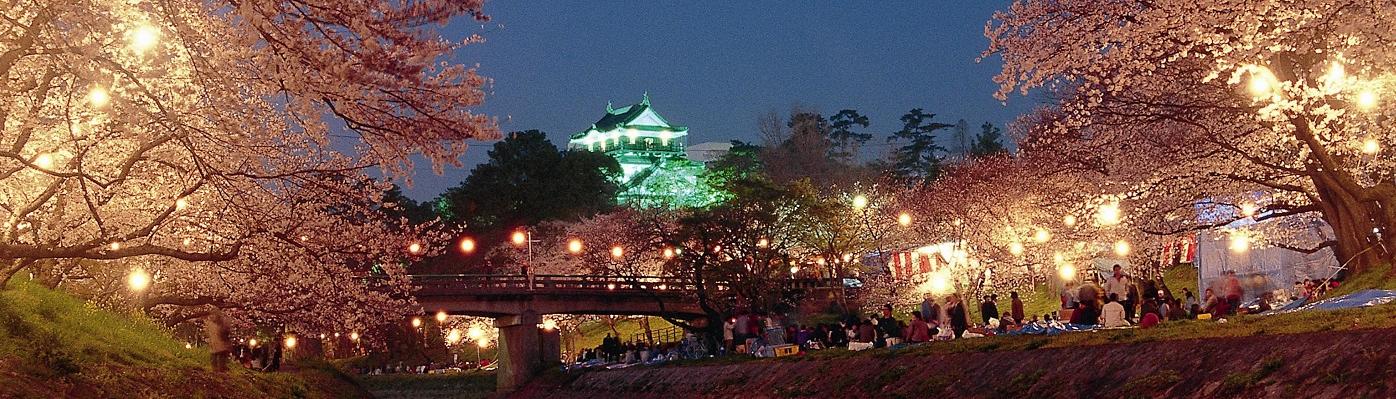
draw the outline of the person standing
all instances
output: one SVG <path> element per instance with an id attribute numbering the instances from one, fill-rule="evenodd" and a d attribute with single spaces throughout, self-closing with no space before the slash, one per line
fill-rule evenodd
<path id="1" fill-rule="evenodd" d="M 1123 273 L 1121 265 L 1115 264 L 1112 269 L 1114 273 L 1106 279 L 1105 290 L 1105 296 L 1115 295 L 1118 301 L 1124 301 L 1120 305 L 1125 309 L 1127 318 L 1131 316 L 1133 307 L 1135 304 L 1131 301 L 1132 297 L 1130 287 L 1131 283 L 1130 278 Z"/>
<path id="2" fill-rule="evenodd" d="M 211 364 L 212 369 L 216 372 L 225 372 L 228 370 L 227 365 L 232 349 L 230 333 L 227 318 L 220 309 L 215 308 L 206 316 L 204 325 L 208 338 L 210 348 Z"/>
<path id="3" fill-rule="evenodd" d="M 932 294 L 927 293 L 920 305 L 920 312 L 924 320 L 929 320 L 935 318 L 938 312 L 936 308 L 938 307 Z"/>
<path id="4" fill-rule="evenodd" d="M 735 348 L 734 344 L 735 340 L 734 330 L 735 328 L 735 318 L 729 318 L 724 321 L 723 328 L 724 350 L 727 353 L 732 353 Z"/>
<path id="5" fill-rule="evenodd" d="M 998 319 L 1000 316 L 993 296 L 987 295 L 983 297 L 983 301 L 981 304 L 981 316 L 984 325 L 989 325 L 991 319 Z"/>
<path id="6" fill-rule="evenodd" d="M 964 333 L 968 327 L 968 318 L 967 311 L 964 304 L 960 300 L 957 294 L 951 294 L 947 301 L 946 310 L 947 315 L 951 328 L 954 333 L 955 338 L 962 338 Z"/>
<path id="7" fill-rule="evenodd" d="M 1235 271 L 1229 271 L 1227 276 L 1226 285 L 1226 301 L 1228 304 L 1228 314 L 1234 314 L 1241 305 L 1244 291 L 1238 278 Z"/>
<path id="8" fill-rule="evenodd" d="M 1016 324 L 1020 324 L 1024 323 L 1025 319 L 1024 305 L 1019 296 L 1017 291 L 1010 292 L 1011 304 L 1011 317 Z"/>

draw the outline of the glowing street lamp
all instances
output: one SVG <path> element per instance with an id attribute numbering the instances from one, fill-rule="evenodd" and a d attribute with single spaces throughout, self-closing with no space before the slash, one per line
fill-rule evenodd
<path id="1" fill-rule="evenodd" d="M 1077 218 L 1073 215 L 1067 215 L 1063 217 L 1063 224 L 1069 227 L 1074 226 L 1077 222 Z"/>
<path id="2" fill-rule="evenodd" d="M 1034 241 L 1040 243 L 1044 243 L 1050 240 L 1051 236 L 1050 232 L 1046 229 L 1038 228 L 1035 232 L 1034 237 Z"/>
<path id="3" fill-rule="evenodd" d="M 910 214 L 906 212 L 903 212 L 898 215 L 897 221 L 901 226 L 905 227 L 910 225 L 912 221 L 912 218 Z"/>
<path id="4" fill-rule="evenodd" d="M 461 333 L 458 329 L 451 329 L 447 335 L 446 339 L 449 344 L 454 345 L 460 342 L 462 338 Z"/>
<path id="5" fill-rule="evenodd" d="M 511 236 L 511 241 L 514 245 L 522 247 L 527 243 L 528 239 L 527 234 L 523 231 L 514 231 Z"/>
<path id="6" fill-rule="evenodd" d="M 478 341 L 482 338 L 484 333 L 482 329 L 477 326 L 471 326 L 467 331 L 467 336 L 472 340 Z"/>
<path id="7" fill-rule="evenodd" d="M 283 343 L 286 348 L 291 348 L 291 349 L 295 348 L 298 342 L 296 337 L 292 335 L 285 338 Z"/>
<path id="8" fill-rule="evenodd" d="M 662 257 L 665 259 L 672 259 L 675 255 L 675 250 L 672 248 L 667 248 L 667 247 L 663 249 L 662 253 Z"/>
<path id="9" fill-rule="evenodd" d="M 611 248 L 610 253 L 612 257 L 618 259 L 622 258 L 624 254 L 624 249 L 618 245 Z"/>
<path id="10" fill-rule="evenodd" d="M 423 249 L 422 244 L 415 242 L 409 244 L 408 248 L 408 252 L 413 255 L 420 255 Z"/>
<path id="11" fill-rule="evenodd" d="M 414 317 L 411 319 L 411 323 L 412 327 L 416 328 L 420 328 L 422 324 L 422 320 L 418 317 Z"/>
<path id="12" fill-rule="evenodd" d="M 769 246 L 769 240 L 765 238 L 761 238 L 756 242 L 756 246 L 759 248 L 765 248 Z"/>
<path id="13" fill-rule="evenodd" d="M 1258 210 L 1258 206 L 1256 204 L 1247 202 L 1241 205 L 1241 211 L 1242 215 L 1249 218 L 1254 216 Z"/>
<path id="14" fill-rule="evenodd" d="M 583 249 L 583 242 L 579 239 L 574 238 L 568 241 L 567 248 L 568 252 L 575 254 L 580 254 Z"/>
<path id="15" fill-rule="evenodd" d="M 545 319 L 542 323 L 542 328 L 546 331 L 553 331 L 557 329 L 557 324 L 555 320 L 549 319 Z"/>
<path id="16" fill-rule="evenodd" d="M 175 206 L 176 210 L 182 210 L 186 209 L 189 205 L 189 201 L 185 198 L 182 197 L 175 200 Z"/>
<path id="17" fill-rule="evenodd" d="M 36 156 L 33 161 L 33 164 L 41 169 L 46 170 L 52 170 L 55 164 L 54 159 L 52 155 L 47 153 L 43 153 Z"/>
<path id="18" fill-rule="evenodd" d="M 1252 72 L 1248 84 L 1248 89 L 1251 95 L 1258 99 L 1271 96 L 1276 82 L 1274 75 L 1266 67 L 1256 67 L 1256 70 Z"/>
<path id="19" fill-rule="evenodd" d="M 464 237 L 459 241 L 458 247 L 461 252 L 465 254 L 469 254 L 474 252 L 476 248 L 476 243 L 474 239 L 470 237 Z"/>
<path id="20" fill-rule="evenodd" d="M 442 311 L 438 311 L 435 315 L 435 318 L 438 323 L 443 323 L 447 320 L 448 316 L 446 312 Z"/>

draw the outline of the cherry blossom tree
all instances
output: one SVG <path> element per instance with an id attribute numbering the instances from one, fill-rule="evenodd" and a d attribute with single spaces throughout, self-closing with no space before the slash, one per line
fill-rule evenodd
<path id="1" fill-rule="evenodd" d="M 1329 0 L 1273 2 L 1202 3 L 1186 1 L 1113 2 L 1021 0 L 994 16 L 984 31 L 992 42 L 985 54 L 1002 56 L 1000 99 L 1015 91 L 1046 90 L 1060 99 L 1051 116 L 1022 139 L 1024 152 L 1053 153 L 1062 172 L 1104 178 L 1100 192 L 1112 192 L 1137 206 L 1139 216 L 1158 217 L 1140 226 L 1158 233 L 1215 227 L 1245 218 L 1272 219 L 1315 216 L 1332 229 L 1331 238 L 1303 250 L 1333 247 L 1339 261 L 1358 271 L 1392 259 L 1396 188 L 1391 160 L 1381 154 L 1396 140 L 1388 124 L 1394 108 L 1388 100 L 1393 52 L 1390 36 L 1396 5 Z M 1198 203 L 1214 205 L 1218 213 L 1197 219 Z"/>
<path id="2" fill-rule="evenodd" d="M 96 280 L 103 276 L 150 276 L 154 280 L 142 294 L 144 307 L 179 320 L 194 315 L 184 307 L 224 306 L 252 319 L 297 320 L 305 329 L 362 328 L 370 320 L 401 314 L 410 304 L 400 266 L 407 258 L 436 251 L 425 243 L 446 241 L 382 215 L 380 196 L 389 187 L 371 178 L 379 170 L 385 177 L 409 180 L 414 158 L 427 160 L 437 169 L 458 163 L 467 139 L 497 139 L 493 120 L 468 110 L 482 102 L 486 80 L 467 67 L 445 61 L 452 53 L 478 38 L 444 39 L 432 27 L 463 17 L 484 20 L 479 1 L 159 1 L 29 1 L 8 4 L 0 13 L 0 75 L 5 94 L 0 106 L 0 242 L 0 282 L 30 267 L 59 279 Z"/>

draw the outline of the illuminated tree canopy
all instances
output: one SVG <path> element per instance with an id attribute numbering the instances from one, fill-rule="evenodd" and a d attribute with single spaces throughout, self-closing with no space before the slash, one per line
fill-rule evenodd
<path id="1" fill-rule="evenodd" d="M 437 168 L 457 164 L 468 140 L 498 138 L 493 120 L 468 110 L 482 102 L 486 80 L 465 66 L 444 62 L 448 55 L 476 38 L 452 41 L 437 35 L 432 27 L 460 17 L 483 19 L 479 1 L 226 1 L 93 1 L 18 1 L 5 6 L 0 24 L 0 75 L 5 96 L 0 108 L 0 211 L 0 279 L 7 280 L 25 268 L 77 281 L 122 276 L 135 266 L 154 277 L 145 305 L 188 316 L 181 308 L 210 305 L 246 311 L 241 315 L 355 325 L 404 311 L 402 279 L 363 280 L 374 271 L 390 278 L 406 254 L 406 243 L 427 238 L 382 216 L 379 195 L 389 187 L 369 177 L 373 168 L 404 180 L 418 155 Z"/>

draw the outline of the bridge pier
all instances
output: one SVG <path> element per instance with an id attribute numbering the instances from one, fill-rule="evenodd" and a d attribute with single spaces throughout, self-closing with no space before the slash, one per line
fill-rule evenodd
<path id="1" fill-rule="evenodd" d="M 541 337 L 538 326 L 542 319 L 536 312 L 526 311 L 522 314 L 495 318 L 495 325 L 498 329 L 498 364 L 496 375 L 498 392 L 504 393 L 513 391 L 526 383 L 535 376 L 542 366 L 541 347 Z"/>

